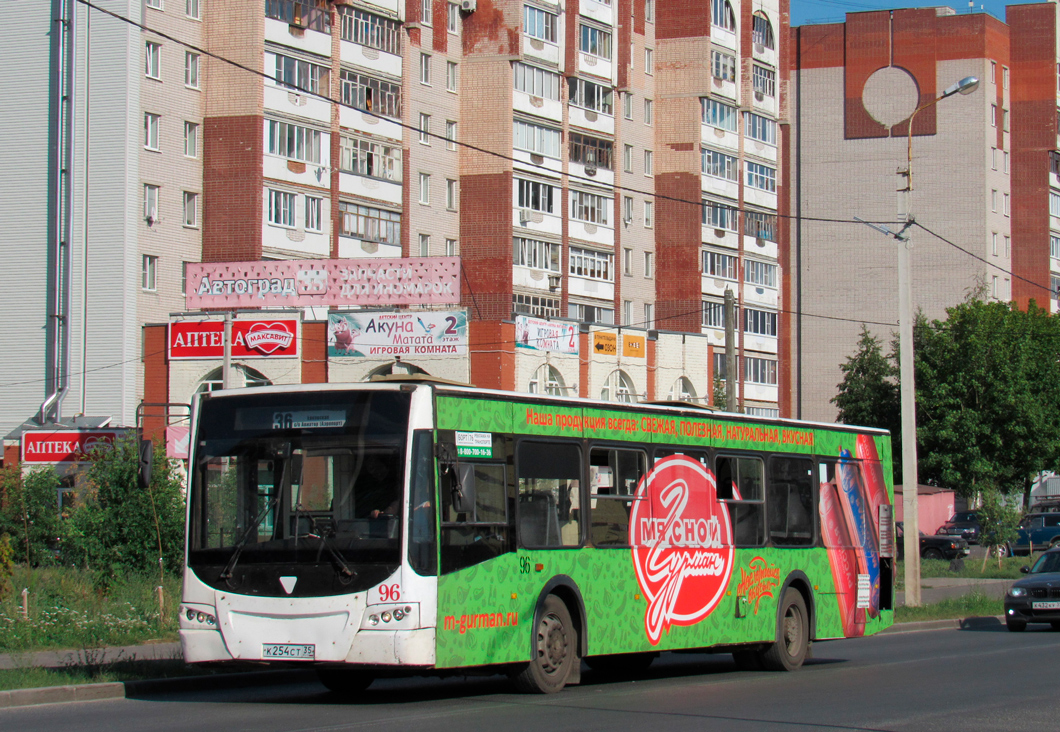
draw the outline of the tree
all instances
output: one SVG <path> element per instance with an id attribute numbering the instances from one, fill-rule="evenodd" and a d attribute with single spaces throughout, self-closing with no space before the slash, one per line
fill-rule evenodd
<path id="1" fill-rule="evenodd" d="M 38 468 L 23 475 L 20 466 L 14 465 L 0 471 L 0 534 L 8 533 L 11 537 L 11 545 L 15 558 L 29 566 L 54 563 L 61 530 L 58 503 L 59 477 L 52 468 Z"/>
<path id="2" fill-rule="evenodd" d="M 981 492 L 982 500 L 981 504 L 977 511 L 977 515 L 981 528 L 979 540 L 981 545 L 988 548 L 984 559 L 983 568 L 985 569 L 987 559 L 994 553 L 998 557 L 999 567 L 1002 552 L 996 550 L 1000 547 L 1004 547 L 1017 536 L 1017 526 L 1020 519 L 1020 512 L 1017 508 L 1007 505 L 1001 493 L 995 489 L 988 489 Z"/>
<path id="3" fill-rule="evenodd" d="M 96 570 L 102 585 L 121 573 L 145 573 L 159 570 L 159 559 L 165 570 L 176 572 L 180 569 L 183 546 L 184 500 L 180 479 L 161 449 L 156 445 L 152 467 L 152 479 L 148 489 L 138 487 L 138 441 L 131 436 L 117 440 L 114 445 L 96 448 L 91 455 L 92 463 L 85 476 L 84 485 L 69 518 L 66 534 L 70 558 Z"/>

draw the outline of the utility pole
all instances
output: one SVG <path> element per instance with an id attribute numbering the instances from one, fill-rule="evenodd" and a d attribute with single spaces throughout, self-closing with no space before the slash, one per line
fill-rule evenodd
<path id="1" fill-rule="evenodd" d="M 232 339 L 233 316 L 231 311 L 226 311 L 224 315 L 223 346 L 222 388 L 227 389 L 231 388 L 231 361 Z"/>
<path id="2" fill-rule="evenodd" d="M 727 288 L 724 295 L 725 321 L 726 404 L 726 412 L 737 412 L 736 378 L 737 374 L 735 337 L 736 321 L 736 309 L 734 292 Z"/>

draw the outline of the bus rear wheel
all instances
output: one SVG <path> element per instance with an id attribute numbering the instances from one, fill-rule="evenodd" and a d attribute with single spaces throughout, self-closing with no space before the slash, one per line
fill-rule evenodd
<path id="1" fill-rule="evenodd" d="M 318 668 L 316 672 L 319 680 L 328 690 L 341 695 L 353 697 L 365 691 L 375 678 L 362 670 L 354 669 L 330 668 Z"/>
<path id="2" fill-rule="evenodd" d="M 526 693 L 556 693 L 563 689 L 575 664 L 580 662 L 577 653 L 578 637 L 568 610 L 564 602 L 554 595 L 548 595 L 535 621 L 533 641 L 533 656 L 528 664 L 513 676 L 514 684 L 519 691 Z"/>
<path id="3" fill-rule="evenodd" d="M 770 647 L 761 654 L 762 665 L 765 670 L 776 671 L 794 671 L 801 667 L 807 655 L 809 635 L 809 628 L 807 608 L 801 593 L 789 587 L 785 592 L 778 610 L 778 616 L 776 640 Z"/>

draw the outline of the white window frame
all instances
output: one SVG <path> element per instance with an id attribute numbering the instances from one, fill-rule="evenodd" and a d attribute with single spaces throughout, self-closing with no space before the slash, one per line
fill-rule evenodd
<path id="1" fill-rule="evenodd" d="M 722 102 L 716 99 L 703 97 L 701 101 L 701 121 L 705 125 L 732 132 L 738 132 L 739 111 L 736 107 Z"/>
<path id="2" fill-rule="evenodd" d="M 185 14 L 188 19 L 201 20 L 201 15 L 200 0 L 186 0 L 185 7 Z"/>
<path id="3" fill-rule="evenodd" d="M 744 260 L 744 282 L 753 285 L 775 289 L 777 288 L 778 267 L 777 263 L 748 258 Z"/>
<path id="4" fill-rule="evenodd" d="M 198 134 L 200 126 L 198 122 L 184 121 L 184 156 L 190 158 L 198 158 Z"/>
<path id="5" fill-rule="evenodd" d="M 609 214 L 613 204 L 613 199 L 609 197 L 572 188 L 569 192 L 570 202 L 570 219 L 608 227 L 610 218 Z"/>
<path id="6" fill-rule="evenodd" d="M 614 254 L 610 252 L 604 252 L 572 246 L 569 250 L 569 258 L 568 275 L 596 281 L 614 282 Z"/>
<path id="7" fill-rule="evenodd" d="M 157 255 L 144 254 L 142 257 L 142 290 L 148 292 L 157 292 L 157 275 L 159 259 Z"/>
<path id="8" fill-rule="evenodd" d="M 321 197 L 305 195 L 304 199 L 305 229 L 308 231 L 314 231 L 318 232 L 323 231 L 323 200 Z"/>
<path id="9" fill-rule="evenodd" d="M 446 256 L 458 256 L 458 245 L 456 239 L 446 238 L 445 241 L 445 252 Z"/>
<path id="10" fill-rule="evenodd" d="M 558 15 L 528 4 L 524 8 L 523 33 L 529 37 L 553 44 L 557 43 Z"/>
<path id="11" fill-rule="evenodd" d="M 737 79 L 737 72 L 736 59 L 735 55 L 719 50 L 711 50 L 711 72 L 713 77 L 725 81 L 731 81 L 735 82 Z"/>
<path id="12" fill-rule="evenodd" d="M 423 257 L 430 257 L 430 244 L 431 238 L 430 234 L 419 233 L 418 238 L 419 252 L 418 256 Z"/>
<path id="13" fill-rule="evenodd" d="M 324 133 L 316 129 L 280 120 L 265 119 L 268 126 L 267 145 L 268 154 L 275 155 L 286 159 L 318 165 L 323 162 L 322 151 L 325 147 L 324 140 Z"/>
<path id="14" fill-rule="evenodd" d="M 644 303 L 643 308 L 644 315 L 641 327 L 645 329 L 652 329 L 655 327 L 654 314 L 654 308 L 652 303 Z"/>
<path id="15" fill-rule="evenodd" d="M 419 80 L 422 85 L 431 86 L 431 70 L 430 65 L 431 59 L 431 55 L 426 53 L 421 52 L 419 60 Z"/>
<path id="16" fill-rule="evenodd" d="M 552 71 L 518 61 L 513 64 L 513 80 L 514 88 L 531 96 L 554 101 L 560 101 L 560 75 Z"/>
<path id="17" fill-rule="evenodd" d="M 446 179 L 446 209 L 452 211 L 456 211 L 458 206 L 458 196 L 457 179 Z"/>
<path id="18" fill-rule="evenodd" d="M 744 355 L 744 377 L 746 383 L 768 385 L 774 386 L 778 384 L 777 377 L 777 361 L 774 359 L 762 358 Z"/>
<path id="19" fill-rule="evenodd" d="M 297 194 L 287 191 L 268 188 L 268 209 L 267 220 L 270 225 L 283 228 L 294 229 L 297 225 L 296 207 L 297 201 Z"/>
<path id="20" fill-rule="evenodd" d="M 559 198 L 555 186 L 542 181 L 520 178 L 515 178 L 516 193 L 515 202 L 519 208 L 550 214 L 555 213 L 555 201 Z"/>
<path id="21" fill-rule="evenodd" d="M 745 124 L 745 134 L 748 138 L 773 146 L 777 146 L 777 121 L 756 113 L 748 111 L 744 114 Z"/>
<path id="22" fill-rule="evenodd" d="M 458 66 L 457 62 L 451 61 L 446 61 L 446 91 L 456 93 L 458 90 Z"/>
<path id="23" fill-rule="evenodd" d="M 633 219 L 633 198 L 630 196 L 623 196 L 623 223 L 630 224 Z M 627 270 L 625 274 L 629 274 Z M 630 249 L 625 251 L 631 251 Z"/>
<path id="24" fill-rule="evenodd" d="M 653 100 L 649 99 L 644 99 L 644 124 L 651 127 L 653 123 Z"/>
<path id="25" fill-rule="evenodd" d="M 778 312 L 744 306 L 743 311 L 743 329 L 745 334 L 772 337 L 778 337 Z"/>
<path id="26" fill-rule="evenodd" d="M 155 113 L 145 112 L 144 117 L 144 149 L 157 152 L 160 151 L 160 125 L 161 115 Z"/>
<path id="27" fill-rule="evenodd" d="M 422 145 L 430 145 L 430 125 L 431 115 L 424 113 L 419 113 L 419 123 L 418 127 L 419 133 L 419 143 Z"/>
<path id="28" fill-rule="evenodd" d="M 653 151 L 649 150 L 644 150 L 644 175 L 648 177 L 653 176 Z"/>
<path id="29" fill-rule="evenodd" d="M 513 144 L 515 149 L 555 159 L 561 159 L 562 152 L 561 135 L 560 130 L 555 128 L 531 123 L 516 119 L 513 126 L 514 139 Z"/>
<path id="30" fill-rule="evenodd" d="M 739 182 L 739 166 L 737 157 L 720 151 L 708 148 L 701 148 L 701 174 L 733 182 Z"/>
<path id="31" fill-rule="evenodd" d="M 722 202 L 705 199 L 703 201 L 702 226 L 734 232 L 738 231 L 738 223 L 739 211 L 735 206 Z"/>
<path id="32" fill-rule="evenodd" d="M 145 77 L 156 80 L 161 80 L 161 44 L 154 41 L 145 41 Z"/>
<path id="33" fill-rule="evenodd" d="M 183 226 L 186 228 L 198 228 L 199 224 L 198 208 L 199 194 L 195 192 L 187 191 L 183 191 Z"/>
<path id="34" fill-rule="evenodd" d="M 654 67 L 653 49 L 649 48 L 645 48 L 645 74 L 650 76 L 653 75 Z"/>
<path id="35" fill-rule="evenodd" d="M 643 213 L 644 221 L 644 228 L 653 228 L 654 220 L 654 201 L 644 201 Z"/>
<path id="36" fill-rule="evenodd" d="M 732 254 L 706 249 L 702 251 L 702 268 L 703 274 L 720 279 L 737 282 L 738 272 L 738 257 Z"/>
<path id="37" fill-rule="evenodd" d="M 449 2 L 447 8 L 447 32 L 455 34 L 459 34 L 460 24 L 460 4 L 453 2 Z"/>
<path id="38" fill-rule="evenodd" d="M 185 88 L 200 90 L 200 72 L 201 68 L 200 61 L 200 54 L 189 51 L 185 52 Z"/>
<path id="39" fill-rule="evenodd" d="M 652 278 L 654 275 L 654 253 L 650 251 L 645 251 L 643 254 L 643 276 L 648 279 Z"/>
<path id="40" fill-rule="evenodd" d="M 633 120 L 633 92 L 622 92 L 623 102 L 623 117 L 628 120 Z"/>
<path id="41" fill-rule="evenodd" d="M 753 64 L 752 73 L 752 85 L 753 91 L 760 93 L 767 98 L 775 98 L 776 94 L 776 72 L 774 69 L 757 64 Z"/>
<path id="42" fill-rule="evenodd" d="M 422 205 L 430 205 L 430 186 L 431 174 L 421 172 L 419 175 L 419 195 L 418 202 Z"/>
<path id="43" fill-rule="evenodd" d="M 160 186 L 152 184 L 144 184 L 144 216 L 150 226 L 159 221 L 159 202 Z"/>
<path id="44" fill-rule="evenodd" d="M 421 0 L 421 16 L 420 20 L 424 25 L 431 26 L 433 23 L 433 0 Z"/>
<path id="45" fill-rule="evenodd" d="M 577 48 L 580 52 L 592 57 L 610 61 L 613 55 L 612 41 L 614 37 L 610 31 L 582 22 L 579 28 Z"/>
<path id="46" fill-rule="evenodd" d="M 549 272 L 559 273 L 561 268 L 561 247 L 559 243 L 525 237 L 513 237 L 513 264 Z"/>
<path id="47" fill-rule="evenodd" d="M 159 10 L 164 10 L 163 0 L 145 0 L 145 7 L 152 9 Z"/>
<path id="48" fill-rule="evenodd" d="M 746 161 L 745 165 L 746 169 L 746 186 L 772 193 L 776 193 L 776 169 L 772 167 L 759 163 L 751 161 Z"/>
<path id="49" fill-rule="evenodd" d="M 624 172 L 631 173 L 633 172 L 633 145 L 628 144 L 624 144 L 623 153 L 623 168 Z"/>
<path id="50" fill-rule="evenodd" d="M 445 137 L 447 150 L 454 151 L 457 149 L 457 122 L 452 120 L 446 120 L 446 128 Z"/>

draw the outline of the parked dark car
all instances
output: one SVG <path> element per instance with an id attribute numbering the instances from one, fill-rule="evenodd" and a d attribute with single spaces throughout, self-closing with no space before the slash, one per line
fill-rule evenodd
<path id="1" fill-rule="evenodd" d="M 1033 545 L 1037 549 L 1044 549 L 1052 547 L 1060 547 L 1060 513 L 1032 513 L 1027 515 L 1021 520 L 1017 530 L 1017 537 L 1008 545 L 1011 553 L 1024 555 L 1029 553 Z"/>
<path id="2" fill-rule="evenodd" d="M 1054 630 L 1060 630 L 1060 548 L 1056 548 L 1043 553 L 1032 567 L 1022 566 L 1020 571 L 1029 575 L 1015 582 L 1006 595 L 1004 604 L 1006 623 L 1009 630 L 1015 632 L 1024 631 L 1028 623 L 1050 623 Z"/>
<path id="3" fill-rule="evenodd" d="M 954 537 L 938 535 L 932 536 L 920 532 L 920 555 L 922 559 L 951 559 L 967 556 L 970 552 L 967 541 L 958 537 Z M 903 522 L 896 522 L 896 535 L 898 558 L 904 559 L 904 529 Z"/>
<path id="4" fill-rule="evenodd" d="M 981 531 L 981 525 L 976 511 L 956 512 L 938 531 L 938 535 L 958 536 L 973 544 L 978 543 Z"/>

